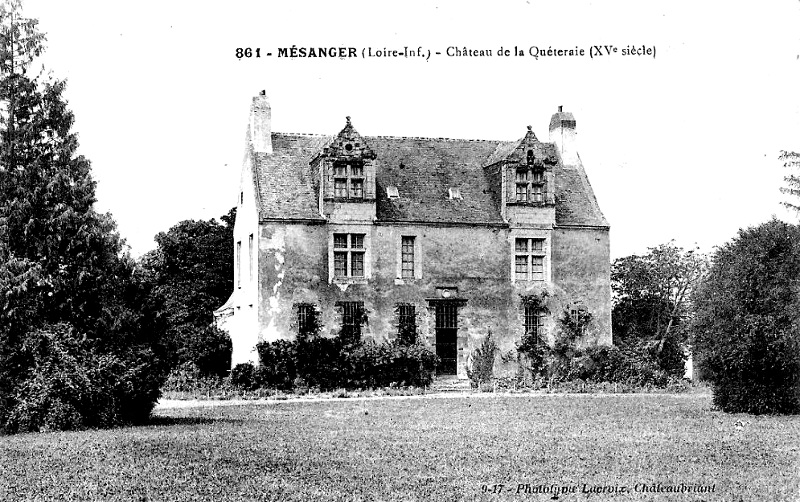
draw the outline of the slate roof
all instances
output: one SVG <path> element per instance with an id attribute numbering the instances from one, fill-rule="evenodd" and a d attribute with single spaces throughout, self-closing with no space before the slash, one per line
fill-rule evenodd
<path id="1" fill-rule="evenodd" d="M 499 141 L 401 137 L 363 136 L 364 140 L 377 157 L 376 190 L 376 211 L 378 220 L 388 222 L 465 223 L 503 224 L 500 209 L 500 186 L 494 186 L 484 167 L 503 159 L 519 145 L 520 141 Z M 318 189 L 309 162 L 337 136 L 272 133 L 273 154 L 254 154 L 254 176 L 257 187 L 261 219 L 284 219 L 323 220 L 318 208 Z M 582 169 L 566 169 L 559 164 L 554 169 L 556 184 L 556 225 L 608 226 Z M 386 190 L 390 185 L 398 188 L 399 198 L 388 198 Z M 449 199 L 449 188 L 459 188 L 461 199 Z M 553 145 L 542 144 L 548 151 Z"/>

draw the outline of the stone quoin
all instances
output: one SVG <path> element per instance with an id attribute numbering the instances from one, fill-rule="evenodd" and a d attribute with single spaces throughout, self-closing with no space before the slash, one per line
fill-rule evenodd
<path id="1" fill-rule="evenodd" d="M 525 332 L 535 331 L 552 342 L 559 318 L 584 309 L 593 314 L 580 344 L 611 344 L 611 311 L 609 225 L 599 207 L 576 148 L 576 121 L 571 113 L 560 110 L 551 117 L 548 142 L 539 141 L 529 125 L 521 140 L 500 141 L 360 135 L 349 116 L 337 135 L 279 133 L 271 130 L 271 106 L 263 90 L 252 102 L 234 232 L 234 289 L 228 301 L 215 312 L 216 324 L 229 332 L 233 343 L 232 365 L 257 361 L 256 343 L 294 338 L 309 309 L 319 311 L 324 336 L 333 336 L 346 326 L 377 342 L 396 338 L 400 325 L 415 327 L 420 341 L 442 358 L 436 374 L 465 378 L 469 356 L 490 330 L 504 355 L 514 350 Z M 505 370 L 498 357 L 498 372 Z"/>

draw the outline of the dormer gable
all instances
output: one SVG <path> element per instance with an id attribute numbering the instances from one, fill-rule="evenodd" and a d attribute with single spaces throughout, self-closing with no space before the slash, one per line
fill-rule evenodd
<path id="1" fill-rule="evenodd" d="M 322 151 L 321 156 L 345 161 L 350 160 L 374 160 L 376 157 L 375 153 L 370 149 L 366 141 L 356 130 L 353 126 L 351 121 L 351 117 L 347 115 L 345 127 L 341 130 L 330 144 Z"/>
<path id="2" fill-rule="evenodd" d="M 337 202 L 365 202 L 374 204 L 376 195 L 375 183 L 376 167 L 376 156 L 363 137 L 357 132 L 348 116 L 346 120 L 346 125 L 334 138 L 311 162 L 312 166 L 321 174 L 323 181 L 322 200 Z"/>
<path id="3" fill-rule="evenodd" d="M 543 143 L 538 140 L 530 125 L 523 139 L 522 137 L 508 154 L 499 159 L 505 185 L 505 202 L 510 205 L 537 206 L 551 206 L 555 204 L 554 192 L 555 188 L 553 169 L 558 163 L 558 157 L 551 144 Z"/>

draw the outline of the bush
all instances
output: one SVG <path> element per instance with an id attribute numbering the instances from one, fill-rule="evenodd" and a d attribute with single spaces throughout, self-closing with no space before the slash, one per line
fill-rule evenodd
<path id="1" fill-rule="evenodd" d="M 573 367 L 572 375 L 575 379 L 579 379 L 595 383 L 607 382 L 625 384 L 636 387 L 666 387 L 670 381 L 670 375 L 660 368 L 657 356 L 657 343 L 633 340 L 629 343 L 618 346 L 607 346 L 591 347 L 581 352 L 576 359 L 577 363 Z"/>
<path id="2" fill-rule="evenodd" d="M 363 344 L 347 356 L 349 373 L 347 388 L 376 388 L 394 386 L 428 386 L 432 380 L 438 359 L 434 353 L 420 345 L 407 345 L 397 342 L 386 342 L 379 344 L 368 342 Z"/>
<path id="3" fill-rule="evenodd" d="M 710 272 L 701 285 L 695 298 L 696 316 L 693 327 L 695 352 L 699 365 L 712 384 L 715 404 L 726 412 L 769 413 L 800 413 L 800 288 L 800 227 L 773 220 L 757 227 L 740 231 L 738 236 L 715 252 Z"/>
<path id="4" fill-rule="evenodd" d="M 106 427 L 144 422 L 147 418 L 159 396 L 160 373 L 152 367 L 153 356 L 149 354 L 129 352 L 127 360 L 115 354 L 96 354 L 91 343 L 67 323 L 58 323 L 30 333 L 22 345 L 20 353 L 27 369 L 15 388 L 11 407 L 6 417 L 4 427 L 9 432 L 78 429 L 88 427 Z"/>
<path id="5" fill-rule="evenodd" d="M 271 343 L 261 342 L 256 345 L 260 363 L 258 370 L 258 384 L 263 387 L 284 390 L 291 389 L 294 381 L 297 377 L 297 362 L 298 358 L 297 347 L 298 343 L 284 340 L 278 340 Z"/>
<path id="6" fill-rule="evenodd" d="M 256 367 L 251 363 L 239 363 L 231 370 L 229 378 L 232 385 L 242 390 L 254 390 L 259 387 L 259 383 L 257 379 L 257 374 Z"/>
<path id="7" fill-rule="evenodd" d="M 496 343 L 492 337 L 491 331 L 489 331 L 479 347 L 474 350 L 471 355 L 471 360 L 467 367 L 467 374 L 473 388 L 480 388 L 482 384 L 486 384 L 492 381 L 494 368 L 495 356 L 499 349 Z"/>
<path id="8" fill-rule="evenodd" d="M 227 375 L 231 365 L 232 343 L 228 334 L 215 326 L 210 325 L 199 329 L 192 326 L 185 326 L 190 332 L 182 337 L 185 341 L 184 346 L 180 348 L 179 362 L 184 363 L 194 363 L 202 376 L 210 376 L 223 377 Z"/>
<path id="9" fill-rule="evenodd" d="M 372 342 L 345 343 L 339 338 L 306 337 L 293 341 L 261 342 L 257 347 L 261 363 L 253 377 L 259 386 L 286 390 L 302 388 L 316 388 L 322 390 L 386 387 L 392 385 L 407 385 L 424 386 L 430 384 L 438 360 L 434 353 L 419 345 L 407 345 L 397 342 L 386 342 L 379 344 Z"/>

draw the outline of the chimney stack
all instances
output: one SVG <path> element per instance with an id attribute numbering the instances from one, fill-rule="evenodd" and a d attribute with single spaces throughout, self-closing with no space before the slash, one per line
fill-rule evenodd
<path id="1" fill-rule="evenodd" d="M 250 140 L 253 150 L 257 153 L 263 153 L 272 154 L 273 150 L 271 140 L 271 108 L 265 90 L 262 90 L 259 95 L 254 97 L 252 103 L 250 111 L 250 122 L 249 126 Z"/>
<path id="2" fill-rule="evenodd" d="M 550 138 L 550 142 L 555 143 L 565 166 L 575 166 L 579 164 L 576 146 L 576 122 L 574 116 L 569 112 L 563 112 L 563 106 L 558 106 L 558 112 L 552 116 L 549 128 Z"/>

